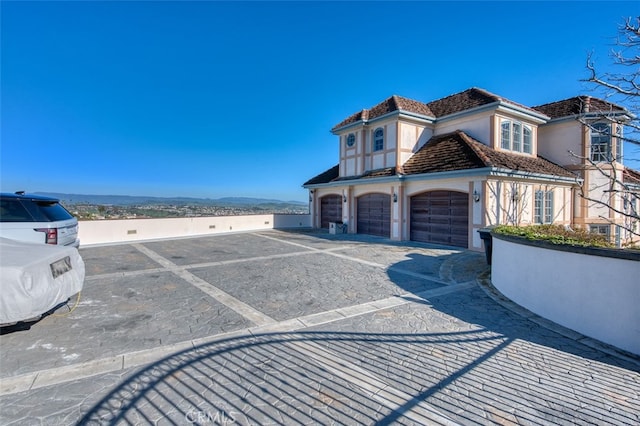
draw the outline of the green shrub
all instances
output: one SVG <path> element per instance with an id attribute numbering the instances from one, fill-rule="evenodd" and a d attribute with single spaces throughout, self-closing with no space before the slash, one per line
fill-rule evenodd
<path id="1" fill-rule="evenodd" d="M 590 233 L 582 229 L 575 230 L 566 228 L 558 225 L 542 225 L 520 226 L 513 226 L 501 225 L 493 228 L 493 231 L 499 234 L 517 236 L 526 238 L 530 240 L 540 240 L 549 242 L 555 244 L 564 244 L 576 246 L 610 248 L 616 247 L 604 236 L 599 234 Z"/>

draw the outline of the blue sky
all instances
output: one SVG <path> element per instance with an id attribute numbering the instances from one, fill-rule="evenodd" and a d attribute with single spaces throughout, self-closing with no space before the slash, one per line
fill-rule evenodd
<path id="1" fill-rule="evenodd" d="M 210 197 L 245 196 L 305 201 L 307 196 L 302 183 L 338 163 L 338 144 L 330 129 L 353 112 L 370 107 L 394 94 L 427 102 L 473 87 L 480 87 L 530 107 L 590 92 L 584 83 L 586 54 L 594 51 L 597 66 L 607 68 L 610 62 L 607 55 L 620 23 L 639 12 L 637 2 L 278 2 L 1 2 L 1 114 L 0 189 L 95 194 Z M 627 146 L 627 160 L 640 155 Z"/>

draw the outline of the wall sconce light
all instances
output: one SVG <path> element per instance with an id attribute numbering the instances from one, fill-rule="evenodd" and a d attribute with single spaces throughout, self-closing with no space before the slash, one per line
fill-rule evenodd
<path id="1" fill-rule="evenodd" d="M 343 202 L 346 203 L 347 202 L 347 198 L 346 195 L 343 194 Z"/>
<path id="2" fill-rule="evenodd" d="M 476 191 L 474 188 L 473 197 L 474 202 L 479 202 L 480 200 L 480 195 L 477 190 Z"/>
<path id="3" fill-rule="evenodd" d="M 514 190 L 512 194 L 512 201 L 516 202 L 517 201 L 518 201 L 519 194 L 517 190 Z"/>
<path id="4" fill-rule="evenodd" d="M 397 203 L 398 198 L 397 193 L 394 193 L 393 196 L 393 202 L 396 203 Z"/>
<path id="5" fill-rule="evenodd" d="M 312 202 L 313 200 L 312 196 L 314 192 L 314 190 L 310 190 L 309 193 L 309 202 Z"/>

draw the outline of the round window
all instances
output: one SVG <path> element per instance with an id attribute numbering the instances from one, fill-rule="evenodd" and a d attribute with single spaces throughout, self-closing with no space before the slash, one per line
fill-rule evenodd
<path id="1" fill-rule="evenodd" d="M 355 135 L 352 133 L 347 136 L 347 139 L 346 143 L 348 147 L 352 147 L 355 143 Z"/>

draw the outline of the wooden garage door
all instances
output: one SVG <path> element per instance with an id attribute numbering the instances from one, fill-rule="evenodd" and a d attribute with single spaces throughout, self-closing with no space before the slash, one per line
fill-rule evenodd
<path id="1" fill-rule="evenodd" d="M 328 195 L 321 198 L 321 227 L 329 229 L 329 222 L 342 222 L 342 197 L 339 195 Z"/>
<path id="2" fill-rule="evenodd" d="M 468 244 L 468 207 L 469 201 L 467 193 L 448 191 L 432 191 L 411 197 L 410 240 L 432 243 L 437 243 L 467 248 Z"/>
<path id="3" fill-rule="evenodd" d="M 358 198 L 357 207 L 357 232 L 360 234 L 366 234 L 380 236 L 390 238 L 391 208 L 391 204 L 390 195 L 386 194 L 367 194 Z"/>

